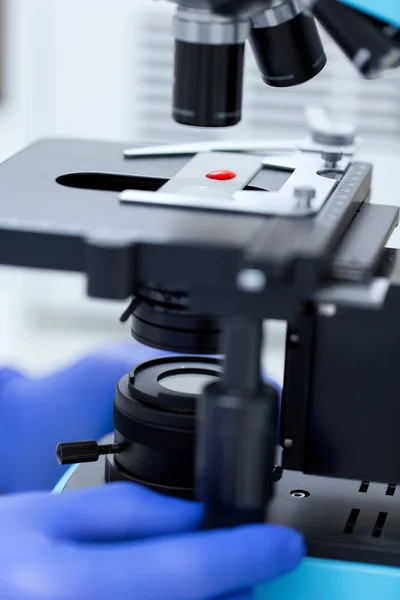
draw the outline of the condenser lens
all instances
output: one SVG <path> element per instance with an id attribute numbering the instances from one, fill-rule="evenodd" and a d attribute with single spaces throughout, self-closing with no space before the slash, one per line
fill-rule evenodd
<path id="1" fill-rule="evenodd" d="M 160 385 L 170 391 L 181 393 L 195 394 L 196 395 L 201 394 L 207 385 L 213 382 L 218 378 L 217 375 L 208 373 L 189 373 L 185 372 L 177 373 L 176 372 L 171 374 L 166 373 L 162 378 L 158 380 Z"/>

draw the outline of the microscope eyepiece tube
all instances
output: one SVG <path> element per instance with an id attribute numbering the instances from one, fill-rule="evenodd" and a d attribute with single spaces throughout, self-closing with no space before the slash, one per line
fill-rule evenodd
<path id="1" fill-rule="evenodd" d="M 175 16 L 173 26 L 175 41 L 175 69 L 173 99 L 173 116 L 175 121 L 185 125 L 201 127 L 225 127 L 235 125 L 241 121 L 245 51 L 245 43 L 250 33 L 250 21 L 218 16 L 205 9 L 191 9 L 179 7 Z"/>

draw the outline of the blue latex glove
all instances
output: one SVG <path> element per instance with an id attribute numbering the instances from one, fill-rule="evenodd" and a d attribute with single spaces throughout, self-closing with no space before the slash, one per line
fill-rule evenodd
<path id="1" fill-rule="evenodd" d="M 0 370 L 0 492 L 6 493 L 36 490 L 50 490 L 67 469 L 58 465 L 55 456 L 55 449 L 58 442 L 85 439 L 98 439 L 112 431 L 112 403 L 117 383 L 135 364 L 163 354 L 131 341 L 92 354 L 48 376 L 37 378 L 30 378 L 10 369 Z"/>
<path id="2" fill-rule="evenodd" d="M 304 549 L 301 535 L 279 526 L 255 525 L 229 530 L 207 532 L 197 531 L 201 518 L 201 507 L 197 504 L 160 496 L 133 484 L 113 484 L 105 486 L 57 495 L 38 493 L 0 498 L 0 528 L 3 542 L 0 553 L 0 598 L 7 600 L 108 600 L 119 598 L 130 600 L 251 600 L 251 587 L 274 579 L 294 569 L 303 557 Z"/>
<path id="3" fill-rule="evenodd" d="M 58 465 L 55 456 L 56 443 L 85 439 L 98 439 L 113 430 L 112 419 L 112 403 L 117 382 L 136 364 L 166 354 L 131 341 L 93 353 L 74 363 L 48 376 L 31 379 L 12 369 L 0 369 L 0 492 L 9 493 L 36 490 L 51 490 L 67 468 Z"/>

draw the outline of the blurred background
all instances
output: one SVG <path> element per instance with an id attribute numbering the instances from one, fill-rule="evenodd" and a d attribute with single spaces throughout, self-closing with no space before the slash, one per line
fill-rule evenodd
<path id="1" fill-rule="evenodd" d="M 400 71 L 374 83 L 362 81 L 337 49 L 323 35 L 330 63 L 316 79 L 302 86 L 281 91 L 267 87 L 261 82 L 251 52 L 247 56 L 244 117 L 241 126 L 218 132 L 188 130 L 173 123 L 170 117 L 172 70 L 172 39 L 170 33 L 170 20 L 174 5 L 164 2 L 148 0 L 0 0 L 1 53 L 0 78 L 0 159 L 4 160 L 25 145 L 41 137 L 60 136 L 149 142 L 228 137 L 293 138 L 305 134 L 303 110 L 307 104 L 322 105 L 334 110 L 337 116 L 356 124 L 363 139 L 360 157 L 375 163 L 374 200 L 397 205 L 400 199 L 397 172 L 400 166 Z M 85 298 L 85 280 L 81 276 L 0 268 L 0 363 L 11 363 L 32 371 L 46 371 L 80 353 L 113 340 L 129 339 L 129 327 L 120 325 L 118 319 L 126 304 L 93 301 Z M 281 381 L 283 364 L 284 325 L 271 324 L 267 355 L 270 373 Z M 396 231 L 391 245 L 400 246 L 400 236 Z"/>

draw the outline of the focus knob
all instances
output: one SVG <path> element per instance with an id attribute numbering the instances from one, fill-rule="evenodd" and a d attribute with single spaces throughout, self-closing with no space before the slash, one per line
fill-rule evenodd
<path id="1" fill-rule="evenodd" d="M 60 465 L 68 465 L 84 463 L 96 462 L 101 455 L 112 454 L 116 454 L 120 452 L 120 448 L 119 444 L 99 445 L 96 441 L 91 440 L 87 441 L 83 441 L 64 443 L 58 444 L 56 450 L 56 458 Z"/>

